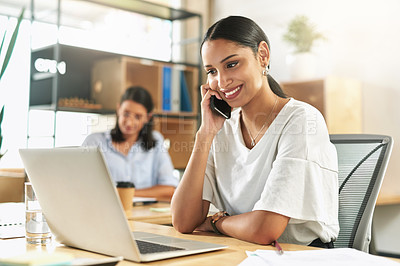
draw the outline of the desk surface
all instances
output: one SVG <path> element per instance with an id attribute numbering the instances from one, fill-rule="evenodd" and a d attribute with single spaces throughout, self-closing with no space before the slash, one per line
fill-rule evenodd
<path id="1" fill-rule="evenodd" d="M 253 251 L 260 249 L 269 249 L 274 250 L 275 248 L 271 246 L 266 246 L 258 245 L 232 238 L 204 232 L 196 232 L 192 234 L 180 234 L 170 226 L 166 226 L 139 222 L 129 221 L 131 228 L 135 231 L 143 231 L 201 241 L 216 243 L 229 246 L 223 250 L 194 255 L 148 263 L 145 265 L 202 265 L 211 265 L 220 262 L 225 265 L 237 265 L 247 257 L 245 250 Z M 45 252 L 61 252 L 73 254 L 77 258 L 81 257 L 86 258 L 106 258 L 106 256 L 90 252 L 67 247 L 54 243 L 46 247 L 42 246 L 27 245 L 25 238 L 18 238 L 16 239 L 0 240 L 0 257 L 7 257 L 24 253 L 28 251 L 37 250 L 41 250 Z M 315 249 L 315 248 L 283 243 L 281 245 L 284 250 L 296 250 Z M 136 263 L 128 261 L 122 261 L 117 265 L 135 265 Z"/>
<path id="2" fill-rule="evenodd" d="M 158 204 L 147 205 L 134 208 L 136 213 L 131 216 L 133 220 L 129 220 L 129 225 L 133 231 L 142 231 L 194 240 L 220 244 L 228 246 L 226 249 L 217 251 L 158 261 L 150 263 L 146 263 L 146 265 L 198 265 L 200 266 L 216 264 L 216 262 L 221 262 L 217 264 L 232 265 L 236 265 L 248 257 L 244 251 L 254 251 L 258 249 L 271 250 L 275 250 L 275 248 L 269 245 L 265 246 L 242 241 L 234 238 L 223 236 L 210 232 L 195 232 L 192 234 L 179 234 L 173 227 L 163 225 L 134 221 L 141 220 L 151 219 L 151 216 L 162 217 L 161 221 L 166 217 L 170 219 L 170 212 L 162 213 L 151 211 L 150 208 L 169 208 L 169 203 L 156 203 Z M 26 253 L 27 251 L 60 252 L 72 254 L 76 258 L 107 258 L 107 256 L 72 248 L 66 247 L 55 242 L 47 246 L 43 246 L 27 245 L 25 238 L 0 240 L 0 258 L 15 256 Z M 317 249 L 311 247 L 281 243 L 282 248 L 286 251 L 306 250 Z M 117 265 L 136 265 L 137 263 L 126 261 L 122 261 Z M 392 259 L 399 262 L 400 259 Z"/>
<path id="3" fill-rule="evenodd" d="M 380 194 L 378 197 L 376 204 L 377 205 L 379 206 L 384 205 L 389 205 L 400 204 L 400 195 L 394 195 Z"/>
<path id="4" fill-rule="evenodd" d="M 126 213 L 128 220 L 137 221 L 155 224 L 161 224 L 168 225 L 172 223 L 172 218 L 170 208 L 170 203 L 164 202 L 157 202 L 159 203 L 148 204 L 140 206 L 134 206 L 131 213 Z"/>
<path id="5" fill-rule="evenodd" d="M 210 232 L 196 232 L 192 234 L 180 234 L 172 228 L 173 227 L 133 221 L 129 221 L 131 228 L 135 231 L 143 231 L 178 237 L 227 245 L 227 249 L 194 255 L 146 263 L 146 265 L 198 265 L 200 266 L 217 264 L 230 265 L 236 265 L 248 257 L 244 251 L 254 251 L 258 249 L 271 250 L 275 250 L 275 248 L 269 245 L 265 246 L 254 244 L 229 237 L 217 235 Z M 96 259 L 107 258 L 107 256 L 68 247 L 55 243 L 47 246 L 43 246 L 27 245 L 25 238 L 16 238 L 18 239 L 0 240 L 0 257 L 16 256 L 24 253 L 28 251 L 36 251 L 40 250 L 43 252 L 60 252 L 72 254 L 76 258 L 94 258 Z M 306 250 L 317 249 L 311 247 L 281 243 L 282 248 L 286 251 Z M 134 265 L 139 264 L 129 261 L 122 261 L 117 266 Z M 398 262 L 400 262 L 400 259 L 392 259 Z"/>

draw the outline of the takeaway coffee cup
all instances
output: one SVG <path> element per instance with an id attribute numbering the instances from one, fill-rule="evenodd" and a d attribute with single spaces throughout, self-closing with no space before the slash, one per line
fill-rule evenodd
<path id="1" fill-rule="evenodd" d="M 135 187 L 133 183 L 131 182 L 117 182 L 117 190 L 122 204 L 125 211 L 125 212 L 129 213 L 132 211 L 133 205 L 133 200 L 135 189 Z"/>

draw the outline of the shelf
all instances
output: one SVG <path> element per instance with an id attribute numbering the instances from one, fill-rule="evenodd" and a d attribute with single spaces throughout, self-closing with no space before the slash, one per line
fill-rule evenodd
<path id="1" fill-rule="evenodd" d="M 176 169 L 185 169 L 191 154 L 192 150 L 194 146 L 194 141 L 197 128 L 197 118 L 178 117 L 176 118 L 170 117 L 164 116 L 166 117 L 154 117 L 154 129 L 162 133 L 165 139 L 169 145 L 168 151 L 171 157 L 173 164 Z"/>
<path id="2" fill-rule="evenodd" d="M 170 154 L 175 168 L 184 169 L 190 156 L 199 119 L 199 101 L 200 69 L 199 56 L 188 56 L 200 46 L 202 15 L 141 0 L 120 0 L 116 1 L 102 0 L 62 0 L 58 1 L 32 0 L 31 8 L 33 21 L 32 26 L 43 26 L 41 22 L 46 22 L 45 28 L 60 38 L 32 38 L 31 65 L 31 75 L 29 109 L 59 112 L 73 112 L 106 115 L 115 115 L 115 109 L 126 89 L 132 86 L 140 86 L 149 91 L 153 100 L 154 127 L 171 143 Z M 180 26 L 179 36 L 174 32 L 175 26 Z M 160 41 L 153 41 L 155 35 L 162 35 Z M 112 40 L 113 47 L 102 44 Z M 163 34 L 153 34 L 156 29 L 162 30 Z M 150 43 L 157 43 L 156 50 L 150 47 Z M 54 128 L 53 141 L 54 146 L 57 135 Z M 136 33 L 134 27 L 146 28 Z M 57 115 L 50 117 L 56 125 Z M 83 106 L 91 108 L 64 107 L 66 106 Z M 118 29 L 127 29 L 119 33 Z M 138 41 L 147 42 L 140 45 Z M 162 55 L 156 51 L 164 51 Z"/>
<path id="3" fill-rule="evenodd" d="M 115 110 L 103 109 L 92 109 L 86 108 L 68 107 L 59 107 L 55 110 L 57 111 L 72 112 L 90 113 L 106 115 L 109 114 L 115 114 Z"/>
<path id="4" fill-rule="evenodd" d="M 160 113 L 154 113 L 153 117 L 166 118 L 184 118 L 193 119 L 197 119 L 199 118 L 199 114 L 192 112 L 164 112 Z"/>
<path id="5" fill-rule="evenodd" d="M 117 1 L 101 0 L 86 0 L 89 2 L 100 4 L 106 6 L 128 11 L 145 15 L 173 21 L 174 20 L 179 20 L 188 18 L 201 15 L 194 13 L 183 10 L 180 10 L 157 4 L 138 0 L 121 0 Z"/>
<path id="6" fill-rule="evenodd" d="M 97 4 L 102 6 L 114 8 L 144 15 L 172 21 L 185 19 L 197 16 L 200 17 L 200 14 L 195 13 L 173 8 L 158 4 L 139 0 L 120 0 L 116 1 L 104 0 L 88 0 L 84 1 L 68 0 L 63 0 L 63 9 L 72 10 L 71 12 L 77 13 L 76 7 L 86 3 L 85 2 Z M 44 1 L 35 1 L 36 6 L 35 7 L 35 21 L 38 21 L 56 24 L 57 1 Z M 0 10 L 7 9 L 8 12 L 0 12 L 0 14 L 7 16 L 11 15 L 17 18 L 20 12 L 20 6 L 10 1 L 1 2 Z M 28 9 L 24 17 L 29 18 L 30 12 Z M 46 17 L 36 15 L 37 14 L 46 14 Z M 54 15 L 49 18 L 49 14 L 54 14 Z M 88 15 L 93 17 L 93 14 Z"/>
<path id="7" fill-rule="evenodd" d="M 32 105 L 34 106 L 30 106 L 30 110 L 35 110 L 52 111 L 71 112 L 89 113 L 105 115 L 110 114 L 115 114 L 115 110 L 103 109 L 93 109 L 87 108 L 67 107 L 56 107 L 53 105 Z"/>
<path id="8" fill-rule="evenodd" d="M 36 73 L 32 75 L 32 80 L 37 81 L 48 79 L 54 78 L 57 75 L 53 73 Z"/>
<path id="9" fill-rule="evenodd" d="M 92 76 L 92 99 L 97 103 L 102 104 L 103 108 L 113 109 L 119 101 L 120 97 L 127 88 L 131 86 L 141 86 L 148 90 L 152 97 L 154 105 L 154 113 L 175 114 L 183 114 L 196 115 L 198 112 L 198 89 L 199 72 L 198 67 L 166 63 L 158 61 L 145 61 L 141 59 L 125 56 L 118 56 L 96 61 L 94 64 L 91 72 Z M 171 83 L 164 83 L 165 68 L 168 68 L 170 73 L 168 76 Z M 164 108 L 165 101 L 170 101 L 170 108 Z M 187 96 L 185 101 L 180 97 Z M 191 110 L 185 109 L 189 105 Z M 182 93 L 183 90 L 188 93 Z M 170 85 L 169 89 L 165 88 Z M 173 100 L 176 100 L 173 105 Z"/>
<path id="10" fill-rule="evenodd" d="M 280 85 L 287 96 L 292 97 L 298 100 L 308 103 L 318 109 L 325 118 L 328 128 L 329 134 L 341 134 L 362 133 L 362 107 L 361 103 L 362 93 L 362 89 L 361 82 L 357 80 L 332 76 L 329 76 L 324 79 L 320 79 L 295 82 L 282 82 Z"/>

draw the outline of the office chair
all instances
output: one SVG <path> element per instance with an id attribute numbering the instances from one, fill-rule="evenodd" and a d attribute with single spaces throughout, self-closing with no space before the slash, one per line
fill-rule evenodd
<path id="1" fill-rule="evenodd" d="M 371 240 L 371 230 L 372 218 L 375 205 L 388 163 L 392 149 L 393 143 L 393 139 L 389 136 L 361 134 L 340 134 L 336 135 L 330 135 L 330 140 L 336 147 L 338 156 L 339 182 L 339 219 L 340 231 L 337 239 L 334 244 L 335 248 L 344 247 L 354 248 L 365 252 L 369 252 L 369 244 Z"/>

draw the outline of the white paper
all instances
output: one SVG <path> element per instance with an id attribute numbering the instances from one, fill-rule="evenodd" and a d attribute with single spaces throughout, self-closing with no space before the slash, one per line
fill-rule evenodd
<path id="1" fill-rule="evenodd" d="M 157 200 L 156 198 L 148 197 L 134 197 L 133 199 L 133 203 L 143 203 L 152 202 L 156 202 Z"/>
<path id="2" fill-rule="evenodd" d="M 369 266 L 377 266 L 375 265 L 384 266 L 399 266 L 400 264 L 387 258 L 373 255 L 353 249 L 347 248 L 335 248 L 333 249 L 310 250 L 298 251 L 284 251 L 284 254 L 280 255 L 277 251 L 271 250 L 257 250 L 253 252 L 246 251 L 248 257 L 238 265 L 243 266 L 272 265 L 277 266 L 295 265 L 298 266 L 331 266 L 329 265 L 335 266 L 339 265 L 342 266 L 352 266 L 356 265 Z"/>
<path id="3" fill-rule="evenodd" d="M 25 221 L 25 204 L 23 203 L 0 203 L 0 225 L 14 223 L 20 223 L 20 222 L 24 223 Z"/>
<path id="4" fill-rule="evenodd" d="M 25 236 L 25 203 L 0 203 L 0 239 L 8 238 L 21 237 Z"/>

